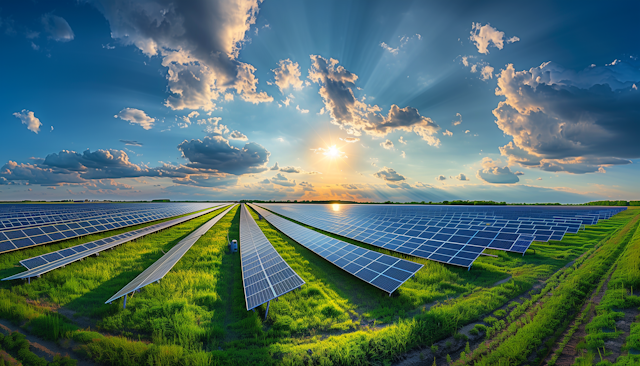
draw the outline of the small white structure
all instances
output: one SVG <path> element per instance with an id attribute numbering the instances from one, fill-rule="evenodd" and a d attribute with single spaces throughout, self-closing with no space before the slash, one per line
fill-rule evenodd
<path id="1" fill-rule="evenodd" d="M 235 239 L 231 241 L 229 245 L 231 254 L 232 253 L 236 253 L 238 250 L 238 246 L 237 239 L 236 241 Z"/>

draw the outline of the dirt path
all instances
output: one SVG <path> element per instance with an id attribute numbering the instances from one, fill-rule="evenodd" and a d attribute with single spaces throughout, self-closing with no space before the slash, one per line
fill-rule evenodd
<path id="1" fill-rule="evenodd" d="M 596 293 L 597 288 L 593 290 L 591 297 L 585 303 L 581 309 L 580 313 L 576 314 L 576 318 L 584 311 L 589 304 L 593 305 L 582 323 L 571 337 L 569 341 L 565 346 L 560 356 L 556 362 L 556 366 L 571 366 L 575 361 L 576 357 L 580 356 L 577 346 L 586 337 L 586 325 L 590 323 L 593 318 L 596 314 L 595 308 L 599 305 L 608 287 L 611 276 L 615 270 L 615 267 L 613 268 L 599 292 Z M 562 342 L 570 329 L 575 325 L 575 319 L 560 337 L 559 336 L 558 342 Z M 545 363 L 549 361 L 558 348 L 557 344 L 553 346 L 553 351 L 549 354 L 545 360 Z"/>
<path id="2" fill-rule="evenodd" d="M 63 347 L 54 342 L 44 340 L 30 334 L 12 324 L 8 321 L 0 319 L 0 331 L 6 334 L 16 331 L 25 335 L 31 346 L 30 350 L 37 355 L 44 358 L 48 361 L 51 362 L 56 354 L 63 356 L 67 355 L 78 361 L 78 366 L 95 366 L 97 364 L 90 360 L 86 360 L 80 355 L 73 351 L 71 346 Z"/>
<path id="3" fill-rule="evenodd" d="M 394 363 L 395 366 L 407 366 L 432 365 L 435 357 L 436 366 L 448 366 L 446 359 L 446 355 L 450 355 L 453 361 L 459 358 L 461 352 L 464 351 L 467 341 L 468 341 L 472 351 L 481 344 L 486 341 L 484 334 L 473 335 L 469 332 L 478 324 L 488 325 L 480 320 L 466 325 L 459 330 L 459 333 L 463 334 L 469 339 L 465 340 L 457 340 L 452 336 L 435 343 L 437 350 L 433 350 L 427 345 L 421 349 L 414 350 L 404 355 L 401 359 Z M 513 301 L 521 303 L 531 298 L 531 296 L 539 292 L 543 287 L 544 282 L 540 281 L 533 286 L 531 290 L 508 301 L 502 306 L 493 311 L 503 309 L 508 310 L 508 304 Z M 491 287 L 507 282 L 503 279 Z M 532 308 L 536 307 L 532 304 Z"/>
<path id="4" fill-rule="evenodd" d="M 613 353 L 604 358 L 612 362 L 614 362 L 620 356 L 627 352 L 622 349 L 630 332 L 631 324 L 635 321 L 640 312 L 637 307 L 627 309 L 619 310 L 625 314 L 624 317 L 616 322 L 616 329 L 623 332 L 618 338 L 609 340 L 605 342 L 605 349 Z"/>

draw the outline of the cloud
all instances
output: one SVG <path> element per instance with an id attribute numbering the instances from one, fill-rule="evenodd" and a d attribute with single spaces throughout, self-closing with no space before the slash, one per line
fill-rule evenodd
<path id="1" fill-rule="evenodd" d="M 182 152 L 182 156 L 191 162 L 186 165 L 191 168 L 209 170 L 237 175 L 253 173 L 258 173 L 267 170 L 267 164 L 270 156 L 270 152 L 260 145 L 254 142 L 249 142 L 241 149 L 231 146 L 227 140 L 220 136 L 207 137 L 202 140 L 194 139 L 189 141 L 185 140 L 177 148 Z"/>
<path id="2" fill-rule="evenodd" d="M 35 117 L 34 112 L 24 109 L 20 112 L 12 113 L 16 118 L 20 119 L 23 124 L 27 125 L 27 129 L 37 134 L 40 130 L 42 124 L 39 119 Z"/>
<path id="3" fill-rule="evenodd" d="M 456 179 L 462 181 L 469 181 L 469 179 L 465 174 L 461 173 L 460 174 L 454 177 Z"/>
<path id="4" fill-rule="evenodd" d="M 390 47 L 387 43 L 383 42 L 379 44 L 383 49 L 393 55 L 398 55 L 399 52 L 409 41 L 414 39 L 421 40 L 422 36 L 420 34 L 416 34 L 412 36 L 402 36 L 400 37 L 398 46 L 395 48 Z"/>
<path id="5" fill-rule="evenodd" d="M 461 124 L 462 122 L 462 117 L 460 113 L 456 113 L 456 119 L 453 120 L 452 123 L 453 126 L 457 126 Z M 466 64 L 465 66 L 467 66 Z"/>
<path id="6" fill-rule="evenodd" d="M 299 90 L 303 88 L 303 82 L 300 78 L 301 74 L 299 65 L 297 62 L 293 62 L 289 59 L 288 59 L 278 61 L 278 68 L 270 70 L 274 73 L 275 82 L 273 82 L 280 90 L 284 95 L 284 90 L 292 86 L 295 90 Z"/>
<path id="7" fill-rule="evenodd" d="M 386 116 L 379 113 L 382 109 L 376 105 L 369 105 L 356 98 L 353 91 L 358 76 L 350 72 L 343 67 L 338 65 L 338 61 L 334 59 L 328 59 L 315 55 L 311 55 L 312 62 L 309 71 L 309 79 L 321 86 L 319 92 L 332 119 L 332 122 L 352 135 L 360 136 L 363 132 L 375 136 L 382 137 L 397 130 L 412 131 L 433 146 L 438 146 L 440 141 L 435 135 L 440 127 L 429 118 L 420 115 L 417 109 L 410 107 L 401 108 L 393 104 Z"/>
<path id="8" fill-rule="evenodd" d="M 274 166 L 269 169 L 269 170 L 274 171 L 274 170 L 276 171 L 280 169 L 279 164 L 278 166 L 278 162 L 275 162 Z"/>
<path id="9" fill-rule="evenodd" d="M 373 176 L 384 180 L 388 182 L 398 182 L 405 181 L 406 177 L 398 173 L 393 169 L 385 166 L 384 168 L 373 174 Z"/>
<path id="10" fill-rule="evenodd" d="M 440 175 L 435 178 L 438 181 L 443 181 L 447 179 L 444 175 Z"/>
<path id="11" fill-rule="evenodd" d="M 132 146 L 140 147 L 144 144 L 133 140 L 122 140 L 121 138 L 120 142 L 124 143 L 125 145 Z"/>
<path id="12" fill-rule="evenodd" d="M 488 24 L 483 26 L 479 23 L 472 23 L 472 30 L 470 33 L 470 40 L 474 43 L 477 48 L 479 53 L 485 54 L 489 53 L 488 47 L 492 45 L 500 50 L 504 48 L 504 32 L 499 31 Z M 507 40 L 507 43 L 511 43 L 519 41 L 519 37 L 512 37 Z"/>
<path id="13" fill-rule="evenodd" d="M 190 175 L 186 177 L 182 178 L 176 178 L 171 181 L 176 184 L 195 186 L 199 187 L 218 188 L 224 188 L 238 185 L 238 177 L 233 175 L 226 175 L 222 174 L 218 175 L 197 175 Z"/>
<path id="14" fill-rule="evenodd" d="M 199 117 L 199 113 L 197 111 L 193 111 L 188 114 L 189 115 L 183 116 L 181 118 L 183 122 L 182 123 L 178 123 L 179 128 L 185 128 L 191 125 L 192 121 L 190 120 Z M 199 123 L 197 124 L 201 124 L 203 123 Z"/>
<path id="15" fill-rule="evenodd" d="M 304 181 L 299 183 L 299 186 L 301 186 L 303 190 L 303 192 L 306 192 L 315 191 L 314 185 L 308 182 L 304 182 Z"/>
<path id="16" fill-rule="evenodd" d="M 149 57 L 158 56 L 162 58 L 162 64 L 167 70 L 168 89 L 171 94 L 165 101 L 166 106 L 176 110 L 189 109 L 202 109 L 208 111 L 215 109 L 217 100 L 230 92 L 234 92 L 248 102 L 255 103 L 270 102 L 274 99 L 263 92 L 257 92 L 257 80 L 254 66 L 236 60 L 245 40 L 245 34 L 255 22 L 259 7 L 259 0 L 216 1 L 198 0 L 186 2 L 168 2 L 164 0 L 128 1 L 90 0 L 103 14 L 110 24 L 112 38 L 118 40 L 125 45 L 133 45 Z"/>
<path id="17" fill-rule="evenodd" d="M 449 137 L 453 135 L 453 133 L 451 131 L 447 130 L 445 130 L 442 134 L 446 136 L 450 136 Z"/>
<path id="18" fill-rule="evenodd" d="M 517 176 L 521 176 L 525 174 L 524 173 L 520 171 L 517 171 L 513 173 Z"/>
<path id="19" fill-rule="evenodd" d="M 359 141 L 361 139 L 354 137 L 348 137 L 346 138 L 340 138 L 340 140 L 341 140 L 348 143 L 354 143 Z"/>
<path id="20" fill-rule="evenodd" d="M 305 109 L 301 109 L 298 104 L 297 106 L 296 104 L 296 111 L 297 109 L 300 113 L 305 114 L 309 113 L 309 110 Z"/>
<path id="21" fill-rule="evenodd" d="M 296 186 L 296 182 L 295 180 L 291 181 L 285 176 L 281 173 L 277 173 L 273 178 L 271 178 L 270 182 L 274 184 L 283 186 L 287 187 L 291 187 Z"/>
<path id="22" fill-rule="evenodd" d="M 406 154 L 403 150 L 401 153 L 401 157 L 404 158 L 406 158 Z"/>
<path id="23" fill-rule="evenodd" d="M 513 184 L 519 182 L 518 176 L 512 172 L 508 166 L 501 167 L 497 165 L 501 162 L 495 161 L 488 157 L 484 157 L 482 161 L 482 169 L 478 170 L 476 176 L 480 179 L 488 183 L 495 184 Z"/>
<path id="24" fill-rule="evenodd" d="M 405 141 L 403 137 L 404 136 L 400 136 L 399 140 L 398 140 L 401 144 L 406 145 L 407 143 L 406 139 Z"/>
<path id="25" fill-rule="evenodd" d="M 237 140 L 246 141 L 248 140 L 247 136 L 240 132 L 236 130 L 235 130 L 231 132 L 229 136 L 229 139 Z"/>
<path id="26" fill-rule="evenodd" d="M 482 67 L 481 72 L 481 76 L 482 80 L 486 80 L 491 79 L 493 78 L 493 74 L 494 68 L 489 65 L 486 65 Z"/>
<path id="27" fill-rule="evenodd" d="M 394 145 L 392 141 L 388 139 L 385 141 L 380 143 L 380 147 L 381 146 L 385 149 L 390 150 L 394 150 Z"/>
<path id="28" fill-rule="evenodd" d="M 496 95 L 505 97 L 493 111 L 498 126 L 504 133 L 513 137 L 513 141 L 499 149 L 502 154 L 508 157 L 510 162 L 554 172 L 562 171 L 577 174 L 603 171 L 602 167 L 632 163 L 629 159 L 640 158 L 640 146 L 636 141 L 640 131 L 640 96 L 631 86 L 640 79 L 640 70 L 636 61 L 618 63 L 611 66 L 593 67 L 577 72 L 565 69 L 558 65 L 548 62 L 530 70 L 518 71 L 510 64 L 499 74 Z"/>
<path id="29" fill-rule="evenodd" d="M 114 114 L 114 118 L 119 118 L 126 121 L 130 122 L 130 124 L 135 125 L 135 124 L 139 125 L 146 130 L 150 130 L 153 126 L 156 120 L 157 119 L 149 117 L 144 111 L 138 109 L 132 108 L 125 108 L 115 115 Z"/>
<path id="30" fill-rule="evenodd" d="M 280 168 L 281 173 L 282 172 L 289 173 L 301 173 L 304 171 L 300 168 L 291 166 L 289 166 Z"/>
<path id="31" fill-rule="evenodd" d="M 51 14 L 46 14 L 42 16 L 41 21 L 44 27 L 45 31 L 49 34 L 49 38 L 59 42 L 68 42 L 74 39 L 74 33 L 69 25 L 66 20 L 58 16 Z"/>
<path id="32" fill-rule="evenodd" d="M 215 117 L 211 118 L 198 120 L 198 125 L 207 124 L 203 132 L 213 136 L 220 136 L 229 133 L 229 128 L 225 125 L 220 123 L 221 119 L 220 117 Z"/>

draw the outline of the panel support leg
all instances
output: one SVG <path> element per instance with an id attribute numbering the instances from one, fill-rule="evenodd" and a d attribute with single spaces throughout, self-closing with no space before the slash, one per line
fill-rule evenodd
<path id="1" fill-rule="evenodd" d="M 267 304 L 267 308 L 265 314 L 264 320 L 266 321 L 267 318 L 270 305 L 270 301 L 268 301 Z"/>
<path id="2" fill-rule="evenodd" d="M 127 295 L 129 294 L 125 294 L 123 306 L 123 309 L 126 309 Z"/>
<path id="3" fill-rule="evenodd" d="M 471 267 L 470 265 L 468 268 L 468 271 L 470 271 Z"/>

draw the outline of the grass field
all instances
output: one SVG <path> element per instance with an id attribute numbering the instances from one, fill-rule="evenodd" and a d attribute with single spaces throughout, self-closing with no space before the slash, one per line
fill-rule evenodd
<path id="1" fill-rule="evenodd" d="M 481 257 L 469 271 L 372 247 L 347 239 L 341 240 L 424 264 L 422 269 L 391 296 L 366 284 L 292 241 L 261 219 L 256 222 L 283 258 L 307 282 L 302 288 L 273 301 L 265 321 L 265 304 L 254 311 L 246 312 L 239 255 L 227 253 L 227 237 L 239 238 L 239 209 L 234 208 L 194 245 L 160 283 L 147 286 L 128 300 L 126 309 L 122 309 L 122 300 L 109 305 L 103 303 L 189 233 L 222 210 L 129 243 L 47 274 L 29 284 L 16 281 L 0 283 L 0 318 L 11 321 L 26 331 L 76 349 L 76 354 L 108 365 L 303 364 L 384 365 L 399 361 L 410 351 L 428 349 L 437 341 L 462 337 L 459 333 L 466 324 L 479 322 L 518 296 L 526 293 L 545 280 L 542 291 L 523 302 L 495 313 L 500 319 L 486 330 L 485 349 L 474 344 L 464 355 L 448 355 L 457 364 L 516 364 L 542 358 L 542 343 L 561 343 L 563 330 L 580 314 L 580 308 L 591 291 L 621 258 L 637 256 L 635 232 L 640 211 L 630 209 L 576 234 L 567 234 L 562 242 L 534 243 L 525 256 L 498 251 L 488 251 L 498 257 Z M 19 260 L 114 234 L 110 232 L 65 242 L 0 255 L 0 278 L 21 271 L 16 266 Z M 439 364 L 444 364 L 447 350 L 432 351 Z M 507 340 L 518 339 L 524 350 L 513 346 Z M 638 269 L 638 262 L 631 261 L 626 267 Z M 551 327 L 551 335 L 539 329 Z M 629 344 L 637 341 L 631 333 Z"/>

